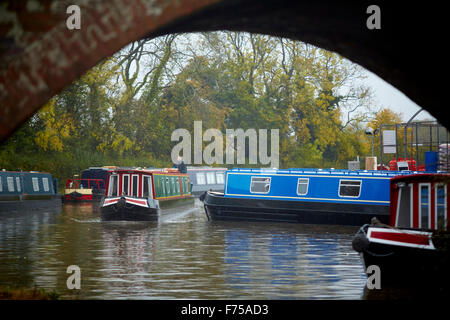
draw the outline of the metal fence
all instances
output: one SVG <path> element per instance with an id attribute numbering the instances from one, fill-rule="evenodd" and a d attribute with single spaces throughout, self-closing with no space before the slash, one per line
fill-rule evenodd
<path id="1" fill-rule="evenodd" d="M 416 161 L 418 167 L 423 165 L 436 166 L 437 170 L 448 171 L 450 164 L 450 136 L 449 132 L 446 128 L 435 121 L 417 121 L 417 122 L 393 124 L 382 125 L 379 129 L 379 162 L 382 166 L 387 164 L 395 155 L 395 159 L 403 158 L 404 159 L 408 158 Z"/>

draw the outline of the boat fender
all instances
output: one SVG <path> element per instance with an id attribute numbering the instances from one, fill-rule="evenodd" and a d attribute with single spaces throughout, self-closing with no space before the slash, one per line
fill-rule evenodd
<path id="1" fill-rule="evenodd" d="M 121 197 L 118 201 L 117 203 L 117 207 L 120 208 L 121 208 L 125 207 L 126 203 L 126 201 L 125 197 Z"/>
<path id="2" fill-rule="evenodd" d="M 207 192 L 205 191 L 204 193 L 199 196 L 199 200 L 203 202 L 206 196 Z"/>
<path id="3" fill-rule="evenodd" d="M 369 241 L 364 233 L 359 233 L 355 235 L 352 241 L 352 246 L 354 250 L 358 252 L 362 252 L 366 250 L 369 246 Z"/>

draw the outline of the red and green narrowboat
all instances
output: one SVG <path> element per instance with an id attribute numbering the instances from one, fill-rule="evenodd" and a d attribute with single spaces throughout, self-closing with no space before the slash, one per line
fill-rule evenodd
<path id="1" fill-rule="evenodd" d="M 102 220 L 107 221 L 148 221 L 157 220 L 162 208 L 189 203 L 194 203 L 194 199 L 191 194 L 189 176 L 187 173 L 181 173 L 176 169 L 116 169 L 108 172 L 107 183 L 106 188 L 107 192 L 100 205 Z"/>

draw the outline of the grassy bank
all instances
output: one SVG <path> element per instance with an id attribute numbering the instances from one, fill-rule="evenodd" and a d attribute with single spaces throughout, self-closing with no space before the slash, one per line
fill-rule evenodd
<path id="1" fill-rule="evenodd" d="M 15 288 L 7 286 L 5 287 L 0 287 L 0 300 L 59 300 L 60 294 L 55 291 L 48 291 L 44 289 L 35 287 L 31 288 Z"/>

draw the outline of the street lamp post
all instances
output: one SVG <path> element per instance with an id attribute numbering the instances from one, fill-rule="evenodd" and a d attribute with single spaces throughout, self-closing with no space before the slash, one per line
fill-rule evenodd
<path id="1" fill-rule="evenodd" d="M 371 150 L 372 158 L 374 155 L 374 137 L 378 132 L 379 131 L 378 129 L 374 129 L 370 127 L 368 127 L 365 132 L 366 135 L 370 135 L 371 137 Z"/>

